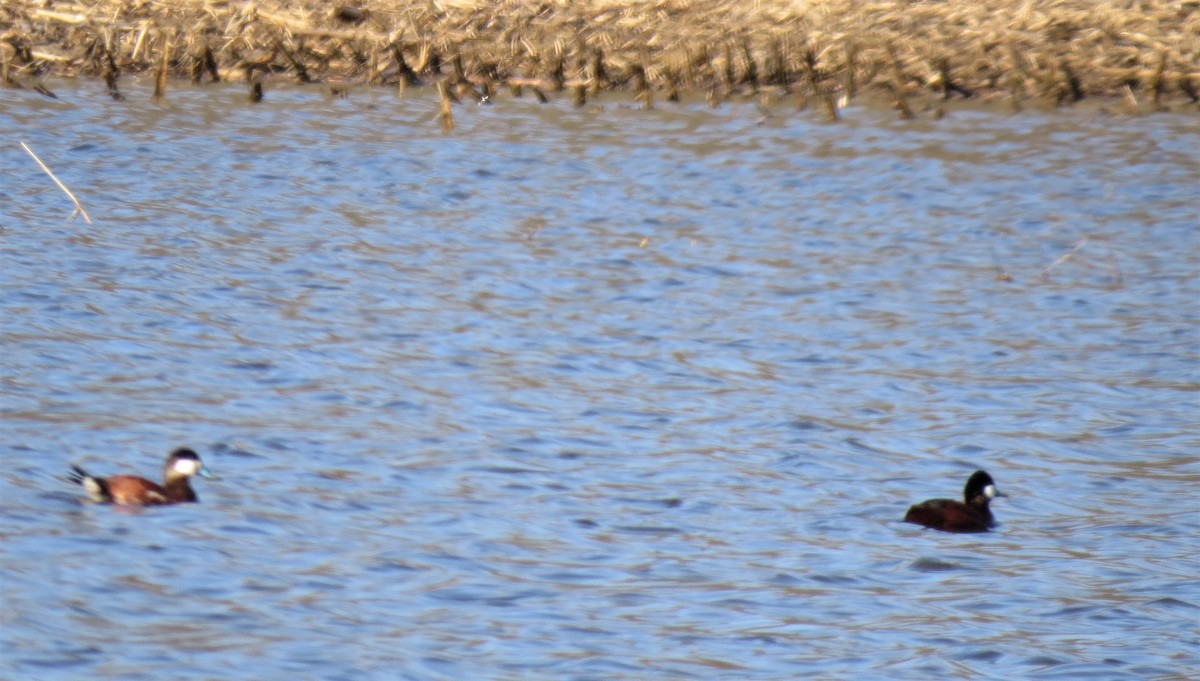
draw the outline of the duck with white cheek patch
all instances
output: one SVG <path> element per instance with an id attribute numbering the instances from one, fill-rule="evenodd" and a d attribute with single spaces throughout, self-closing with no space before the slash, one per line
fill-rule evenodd
<path id="1" fill-rule="evenodd" d="M 161 485 L 145 478 L 131 475 L 120 475 L 101 477 L 91 475 L 78 466 L 72 466 L 72 473 L 67 477 L 70 481 L 81 485 L 92 502 L 138 506 L 165 505 L 199 501 L 190 484 L 190 479 L 195 476 L 215 478 L 192 449 L 179 447 L 168 456 L 163 467 L 163 481 Z"/>

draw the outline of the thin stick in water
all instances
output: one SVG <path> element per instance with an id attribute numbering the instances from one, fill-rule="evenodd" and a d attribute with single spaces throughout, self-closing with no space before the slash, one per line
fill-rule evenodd
<path id="1" fill-rule="evenodd" d="M 1042 277 L 1044 281 L 1049 281 L 1049 275 L 1057 266 L 1067 261 L 1085 245 L 1089 239 L 1085 236 L 1076 246 L 1061 256 L 1053 263 L 1042 272 Z"/>
<path id="2" fill-rule="evenodd" d="M 75 210 L 68 219 L 74 218 L 76 212 L 82 215 L 85 220 L 88 224 L 92 224 L 92 221 L 79 201 L 74 195 L 54 174 L 30 148 L 27 144 L 21 141 L 21 145 L 24 149 L 37 163 L 41 168 L 73 202 L 75 206 Z"/>

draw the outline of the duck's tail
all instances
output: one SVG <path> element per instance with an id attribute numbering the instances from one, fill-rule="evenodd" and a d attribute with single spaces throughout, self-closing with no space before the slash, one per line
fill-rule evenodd
<path id="1" fill-rule="evenodd" d="M 66 476 L 70 482 L 81 485 L 87 493 L 90 499 L 97 503 L 107 503 L 113 500 L 106 479 L 95 477 L 90 475 L 80 467 L 72 465 L 71 472 Z"/>

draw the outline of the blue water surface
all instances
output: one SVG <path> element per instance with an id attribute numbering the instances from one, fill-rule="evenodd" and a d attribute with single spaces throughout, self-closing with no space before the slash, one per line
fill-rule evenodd
<path id="1" fill-rule="evenodd" d="M 1200 672 L 1200 501 L 1200 129 L 1186 113 L 1117 118 L 1099 108 L 1013 114 L 984 107 L 952 109 L 944 120 L 897 121 L 890 111 L 852 105 L 837 125 L 781 104 L 663 105 L 648 112 L 619 99 L 575 107 L 503 97 L 490 106 L 458 105 L 453 133 L 443 134 L 434 93 L 360 90 L 341 100 L 314 88 L 270 88 L 262 105 L 247 105 L 241 86 L 173 87 L 161 103 L 135 85 L 116 103 L 94 82 L 61 82 L 54 101 L 30 91 L 0 91 L 0 385 L 0 677 L 19 679 L 1014 679 L 1194 679 Z M 164 455 L 178 445 L 194 446 L 222 479 L 196 481 L 201 504 L 137 510 L 80 504 L 81 491 L 61 479 L 69 465 L 156 477 Z M 987 468 L 1010 496 L 992 505 L 1001 525 L 986 535 L 945 535 L 900 522 L 908 505 L 927 497 L 956 497 L 975 468 Z M 94 222 L 88 223 L 18 144 L 25 141 L 78 197 Z"/>

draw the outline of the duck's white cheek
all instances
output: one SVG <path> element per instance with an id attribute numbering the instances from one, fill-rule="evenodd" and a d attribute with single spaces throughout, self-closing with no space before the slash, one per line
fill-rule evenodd
<path id="1" fill-rule="evenodd" d="M 194 460 L 183 459 L 176 462 L 173 469 L 180 474 L 190 476 L 195 475 L 198 469 L 198 463 Z"/>
<path id="2" fill-rule="evenodd" d="M 984 489 L 984 493 L 986 497 L 990 499 L 995 498 L 996 494 L 996 490 L 994 485 L 987 485 Z"/>

